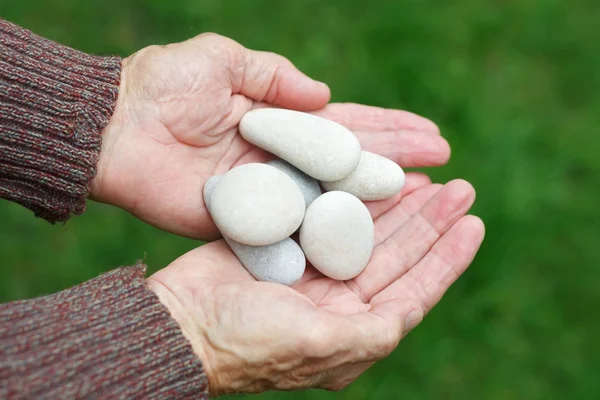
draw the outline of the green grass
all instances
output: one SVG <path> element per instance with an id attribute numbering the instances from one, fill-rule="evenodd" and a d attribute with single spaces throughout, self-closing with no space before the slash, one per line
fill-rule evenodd
<path id="1" fill-rule="evenodd" d="M 313 77 L 329 83 L 335 100 L 404 108 L 436 120 L 454 149 L 450 165 L 430 172 L 437 182 L 460 176 L 472 182 L 479 194 L 473 212 L 481 216 L 488 228 L 485 242 L 473 265 L 418 328 L 402 342 L 397 350 L 342 393 L 311 391 L 290 394 L 272 393 L 257 397 L 264 399 L 593 399 L 600 393 L 600 317 L 600 213 L 597 209 L 600 197 L 600 47 L 600 5 L 594 0 L 435 1 L 431 0 L 318 1 L 124 0 L 51 1 L 17 0 L 0 2 L 0 15 L 46 36 L 89 52 L 126 55 L 148 44 L 182 40 L 199 32 L 212 31 L 231 37 L 249 47 L 283 53 Z M 54 292 L 143 257 L 154 272 L 198 243 L 155 230 L 119 210 L 91 203 L 87 213 L 63 226 L 51 226 L 18 206 L 1 201 L 0 206 L 0 300 L 6 301 Z"/>

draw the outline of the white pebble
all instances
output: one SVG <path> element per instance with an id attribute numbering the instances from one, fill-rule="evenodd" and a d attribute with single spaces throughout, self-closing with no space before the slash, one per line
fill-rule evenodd
<path id="1" fill-rule="evenodd" d="M 360 145 L 353 133 L 342 125 L 326 119 L 309 114 L 290 110 L 271 108 L 263 108 L 248 112 L 242 119 L 239 126 L 242 137 L 249 142 L 283 159 L 314 178 L 323 181 L 333 181 L 342 179 L 351 173 L 357 166 L 360 158 Z"/>
<path id="2" fill-rule="evenodd" d="M 364 201 L 381 200 L 391 197 L 400 192 L 405 182 L 405 176 L 402 168 L 392 161 L 386 158 L 370 152 L 362 151 L 361 159 L 357 167 L 351 174 L 339 181 L 327 182 L 322 183 L 325 190 L 330 191 L 342 191 L 350 193 Z"/>
<path id="3" fill-rule="evenodd" d="M 225 236 L 223 237 L 238 259 L 247 270 L 252 275 L 258 280 L 278 283 L 290 286 L 299 281 L 305 271 L 306 261 L 303 251 L 295 241 L 289 238 L 268 246 L 250 246 L 239 243 Z M 210 213 L 211 197 L 214 189 L 221 176 L 214 176 L 205 182 L 203 192 L 205 205 Z"/>
<path id="4" fill-rule="evenodd" d="M 318 181 L 304 173 L 292 165 L 283 160 L 278 159 L 267 162 L 267 164 L 276 168 L 287 174 L 299 187 L 303 194 L 307 208 L 315 199 L 321 195 L 321 189 Z"/>
<path id="5" fill-rule="evenodd" d="M 368 209 L 358 198 L 345 192 L 333 191 L 322 195 L 313 202 L 306 211 L 304 221 L 300 229 L 300 242 L 306 256 L 313 266 L 326 276 L 338 280 L 347 280 L 353 278 L 363 271 L 370 259 L 374 244 L 374 225 Z"/>
<path id="6" fill-rule="evenodd" d="M 238 242 L 252 246 L 264 246 L 282 241 L 296 231 L 302 222 L 305 210 L 304 197 L 300 189 L 291 178 L 276 168 L 265 164 L 254 163 L 241 165 L 223 175 L 213 190 L 210 202 L 210 212 L 213 220 L 223 235 L 227 236 Z"/>

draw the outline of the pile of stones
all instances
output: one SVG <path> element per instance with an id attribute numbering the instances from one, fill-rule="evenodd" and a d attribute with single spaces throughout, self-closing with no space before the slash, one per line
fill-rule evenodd
<path id="1" fill-rule="evenodd" d="M 301 278 L 305 270 L 307 260 L 324 275 L 337 280 L 348 280 L 358 275 L 368 264 L 374 245 L 374 224 L 369 212 L 363 201 L 382 200 L 393 196 L 402 190 L 405 179 L 403 170 L 392 161 L 381 156 L 361 150 L 358 140 L 350 130 L 332 121 L 309 114 L 284 109 L 264 108 L 248 112 L 240 122 L 239 130 L 245 140 L 280 158 L 266 163 L 251 163 L 235 167 L 223 175 L 211 177 L 205 184 L 203 194 L 206 207 L 225 240 L 245 268 L 258 280 L 293 285 Z M 299 231 L 299 244 L 290 237 Z"/>

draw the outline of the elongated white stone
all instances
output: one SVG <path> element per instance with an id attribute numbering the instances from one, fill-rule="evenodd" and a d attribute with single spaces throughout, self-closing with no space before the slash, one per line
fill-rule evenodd
<path id="1" fill-rule="evenodd" d="M 357 167 L 350 175 L 338 181 L 326 182 L 322 182 L 324 189 L 328 191 L 343 191 L 352 194 L 363 201 L 382 200 L 391 197 L 400 192 L 405 182 L 405 175 L 401 167 L 392 161 L 384 157 L 363 150 L 361 154 L 361 159 Z"/>
<path id="2" fill-rule="evenodd" d="M 300 189 L 289 176 L 276 168 L 265 164 L 252 163 L 239 166 L 224 174 L 214 188 L 211 199 L 211 216 L 222 234 L 240 243 L 255 246 L 262 246 L 276 243 L 290 236 L 300 225 L 304 217 L 305 207 L 304 197 Z"/>
<path id="3" fill-rule="evenodd" d="M 321 195 L 321 189 L 317 180 L 304 173 L 297 168 L 283 160 L 278 159 L 267 162 L 267 164 L 276 168 L 287 174 L 299 187 L 303 194 L 306 207 L 308 207 L 315 199 Z"/>
<path id="4" fill-rule="evenodd" d="M 299 281 L 305 271 L 306 261 L 303 251 L 295 241 L 289 238 L 268 246 L 250 246 L 239 243 L 225 236 L 223 237 L 236 256 L 248 271 L 252 275 L 258 280 L 278 283 L 290 286 Z M 204 184 L 203 195 L 205 204 L 210 214 L 211 199 L 213 191 L 221 176 L 213 176 Z"/>
<path id="5" fill-rule="evenodd" d="M 239 126 L 242 137 L 249 142 L 285 160 L 313 178 L 323 181 L 333 181 L 342 179 L 351 173 L 357 166 L 360 158 L 360 145 L 353 133 L 343 126 L 332 121 L 306 113 L 282 109 L 270 108 L 263 108 L 248 112 L 242 119 Z"/>
<path id="6" fill-rule="evenodd" d="M 332 191 L 322 195 L 313 202 L 306 211 L 304 221 L 300 229 L 300 242 L 306 256 L 315 268 L 328 277 L 338 280 L 347 280 L 353 278 L 363 271 L 370 259 L 374 244 L 374 225 L 368 209 L 359 199 L 349 193 L 338 191 Z"/>

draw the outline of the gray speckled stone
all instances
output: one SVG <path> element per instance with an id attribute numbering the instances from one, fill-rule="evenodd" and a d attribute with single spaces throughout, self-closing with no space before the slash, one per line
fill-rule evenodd
<path id="1" fill-rule="evenodd" d="M 303 194 L 307 208 L 315 199 L 321 195 L 321 189 L 317 180 L 304 173 L 292 165 L 283 160 L 278 159 L 267 162 L 267 164 L 276 168 L 287 174 L 299 187 Z"/>
<path id="2" fill-rule="evenodd" d="M 305 256 L 300 246 L 292 238 L 287 238 L 277 243 L 266 246 L 249 246 L 236 242 L 231 239 L 224 236 L 224 238 L 232 250 L 240 261 L 248 271 L 252 275 L 258 280 L 278 283 L 290 286 L 299 281 L 303 275 L 305 270 L 306 262 Z"/>
<path id="3" fill-rule="evenodd" d="M 374 225 L 368 209 L 359 199 L 349 193 L 338 191 L 332 191 L 322 195 L 313 202 L 306 211 L 304 221 L 300 229 L 300 243 L 309 262 L 323 274 L 333 279 L 340 280 L 347 280 L 353 278 L 363 271 L 370 259 L 374 244 Z"/>
<path id="4" fill-rule="evenodd" d="M 247 270 L 252 275 L 258 280 L 278 283 L 290 286 L 299 281 L 305 271 L 306 261 L 303 251 L 297 243 L 289 237 L 280 242 L 266 246 L 250 246 L 239 243 L 225 236 L 223 237 L 234 253 Z M 211 198 L 213 191 L 221 176 L 214 176 L 205 182 L 203 191 L 204 201 L 210 213 Z"/>
<path id="5" fill-rule="evenodd" d="M 360 158 L 360 145 L 353 133 L 342 125 L 326 119 L 309 114 L 290 110 L 271 108 L 264 108 L 250 111 L 244 115 L 239 125 L 240 133 L 245 140 L 283 159 L 314 178 L 323 181 L 333 181 L 342 179 L 351 173 L 357 166 Z"/>
<path id="6" fill-rule="evenodd" d="M 287 175 L 276 168 L 265 164 L 253 163 L 239 166 L 224 174 L 214 188 L 211 199 L 210 212 L 214 221 L 221 233 L 238 242 L 253 246 L 263 246 L 276 243 L 290 236 L 301 224 L 304 216 L 305 208 L 304 196 L 294 181 Z"/>
<path id="7" fill-rule="evenodd" d="M 382 200 L 391 197 L 400 192 L 405 182 L 405 176 L 402 168 L 392 161 L 386 158 L 370 152 L 362 151 L 360 162 L 356 169 L 349 175 L 342 180 L 330 182 L 322 182 L 324 189 L 328 191 L 343 191 L 352 194 L 363 201 Z"/>

